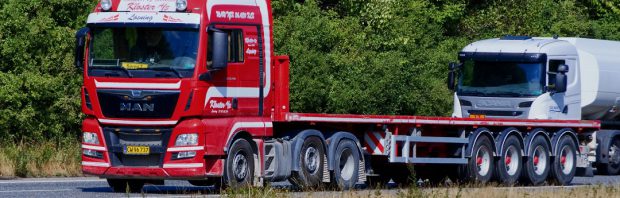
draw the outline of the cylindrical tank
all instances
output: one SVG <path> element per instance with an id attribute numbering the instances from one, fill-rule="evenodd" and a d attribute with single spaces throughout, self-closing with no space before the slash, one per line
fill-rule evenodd
<path id="1" fill-rule="evenodd" d="M 581 82 L 581 96 L 582 118 L 590 120 L 607 119 L 615 119 L 620 113 L 620 42 L 603 40 L 576 38 L 559 38 L 569 42 L 575 46 L 578 52 Z"/>

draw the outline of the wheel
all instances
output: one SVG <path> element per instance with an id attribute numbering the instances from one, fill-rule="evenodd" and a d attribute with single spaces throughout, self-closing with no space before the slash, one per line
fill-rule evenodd
<path id="1" fill-rule="evenodd" d="M 250 144 L 247 140 L 243 139 L 237 139 L 232 145 L 230 149 L 226 160 L 226 164 L 224 176 L 227 186 L 234 188 L 251 186 L 252 184 L 254 173 L 254 161 L 253 152 Z"/>
<path id="2" fill-rule="evenodd" d="M 576 169 L 576 152 L 577 154 L 576 146 L 574 142 L 570 137 L 565 135 L 559 139 L 557 147 L 558 149 L 555 153 L 555 157 L 552 163 L 551 174 L 551 182 L 555 184 L 562 185 L 569 185 L 574 177 Z"/>
<path id="3" fill-rule="evenodd" d="M 189 183 L 195 186 L 215 186 L 213 187 L 218 188 L 220 187 L 222 182 L 221 183 L 221 178 L 217 177 L 219 178 L 209 178 L 205 180 L 188 180 Z"/>
<path id="4" fill-rule="evenodd" d="M 542 185 L 547 178 L 549 174 L 550 166 L 551 168 L 550 162 L 551 162 L 549 154 L 550 154 L 550 147 L 548 143 L 542 135 L 538 135 L 532 139 L 528 149 L 529 156 L 524 163 L 524 180 L 528 183 L 538 186 L 538 185 Z"/>
<path id="5" fill-rule="evenodd" d="M 324 158 L 325 154 L 324 147 L 320 138 L 312 136 L 305 139 L 302 146 L 300 154 L 300 163 L 301 167 L 300 171 L 296 171 L 292 172 L 291 178 L 289 180 L 292 184 L 303 189 L 314 188 L 320 187 L 322 183 L 323 168 Z"/>
<path id="6" fill-rule="evenodd" d="M 604 164 L 600 163 L 597 164 L 597 170 L 599 174 L 608 175 L 618 175 L 620 172 L 620 138 L 614 138 L 611 143 L 610 143 L 608 148 L 609 162 Z"/>
<path id="7" fill-rule="evenodd" d="M 472 156 L 469 160 L 468 169 L 469 175 L 472 181 L 482 183 L 486 183 L 490 182 L 493 177 L 494 168 L 493 157 L 493 145 L 491 141 L 488 137 L 483 135 L 478 138 L 474 145 L 473 150 Z"/>
<path id="8" fill-rule="evenodd" d="M 355 185 L 358 179 L 358 173 L 360 157 L 357 145 L 354 141 L 347 139 L 342 139 L 338 144 L 334 157 L 334 165 L 335 165 L 333 182 L 335 186 L 342 190 L 347 190 L 355 187 Z"/>
<path id="9" fill-rule="evenodd" d="M 112 188 L 114 192 L 124 192 L 122 193 L 129 192 L 136 193 L 141 192 L 142 189 L 145 183 L 144 181 L 139 180 L 135 180 L 115 179 L 107 179 L 108 185 Z"/>
<path id="10" fill-rule="evenodd" d="M 522 147 L 520 142 L 517 136 L 511 135 L 503 142 L 502 148 L 502 153 L 500 154 L 500 158 L 496 162 L 496 169 L 499 182 L 505 185 L 510 186 L 516 184 L 521 175 L 522 167 Z"/>

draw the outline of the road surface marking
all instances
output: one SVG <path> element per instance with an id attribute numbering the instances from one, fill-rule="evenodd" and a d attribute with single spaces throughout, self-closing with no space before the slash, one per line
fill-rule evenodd
<path id="1" fill-rule="evenodd" d="M 53 192 L 66 191 L 70 191 L 75 189 L 55 189 L 53 190 L 12 190 L 4 191 L 0 191 L 0 193 L 11 193 L 28 192 Z"/>
<path id="2" fill-rule="evenodd" d="M 0 181 L 0 184 L 13 184 L 32 183 L 65 183 L 84 182 L 105 182 L 105 180 L 101 179 L 91 179 L 89 180 L 12 180 Z"/>

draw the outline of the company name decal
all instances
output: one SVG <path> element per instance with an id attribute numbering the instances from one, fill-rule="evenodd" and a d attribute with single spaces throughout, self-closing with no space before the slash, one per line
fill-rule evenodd
<path id="1" fill-rule="evenodd" d="M 134 21 L 149 22 L 153 21 L 153 16 L 151 15 L 140 15 L 135 14 L 131 15 L 128 19 L 130 21 Z"/>
<path id="2" fill-rule="evenodd" d="M 227 11 L 216 11 L 216 17 L 230 20 L 235 19 L 248 19 L 252 20 L 255 19 L 255 13 L 253 12 L 245 12 Z"/>
<path id="3" fill-rule="evenodd" d="M 175 6 L 176 0 L 122 0 L 119 6 L 118 10 L 121 11 L 175 11 L 176 7 Z"/>
<path id="4" fill-rule="evenodd" d="M 216 113 L 220 114 L 224 113 L 229 113 L 229 110 L 232 109 L 232 102 L 229 100 L 221 101 L 214 99 L 209 101 L 209 106 L 211 109 L 211 113 Z"/>

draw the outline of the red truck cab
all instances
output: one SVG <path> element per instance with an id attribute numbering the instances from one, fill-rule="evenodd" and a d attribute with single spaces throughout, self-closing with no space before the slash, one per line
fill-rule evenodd
<path id="1" fill-rule="evenodd" d="M 87 26 L 77 33 L 76 65 L 83 71 L 82 110 L 86 117 L 83 122 L 83 159 L 82 166 L 84 173 L 109 178 L 164 179 L 203 179 L 210 176 L 221 177 L 226 149 L 234 135 L 244 135 L 258 139 L 272 134 L 272 116 L 276 110 L 288 110 L 288 104 L 275 108 L 276 94 L 273 80 L 276 63 L 286 62 L 287 57 L 275 57 L 273 53 L 270 0 L 239 0 L 235 1 L 215 0 L 162 0 L 158 1 L 142 0 L 102 0 L 88 17 Z M 243 134 L 234 133 L 243 130 Z M 254 142 L 253 149 L 258 150 Z"/>

